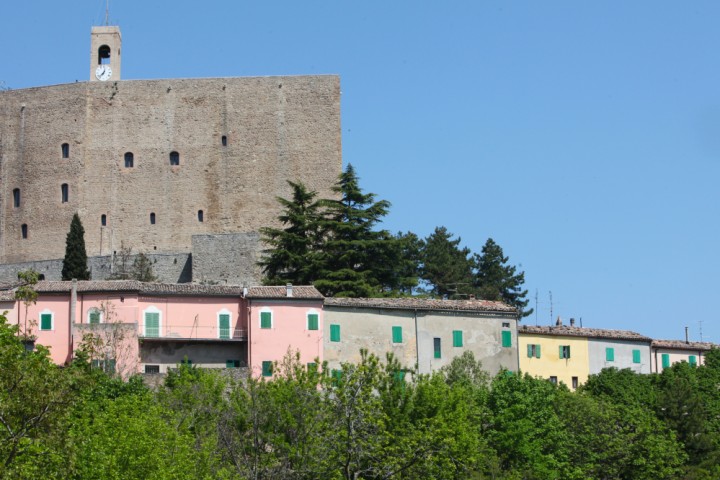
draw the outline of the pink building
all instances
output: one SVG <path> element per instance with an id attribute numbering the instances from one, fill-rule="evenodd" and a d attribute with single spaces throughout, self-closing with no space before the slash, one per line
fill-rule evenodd
<path id="1" fill-rule="evenodd" d="M 41 281 L 34 287 L 39 295 L 36 303 L 26 308 L 22 302 L 14 301 L 12 290 L 0 292 L 0 307 L 8 311 L 9 322 L 19 324 L 22 330 L 37 337 L 36 343 L 49 347 L 53 361 L 65 365 L 79 349 L 86 351 L 95 364 L 125 376 L 137 372 L 162 373 L 182 362 L 209 368 L 236 368 L 249 366 L 258 376 L 271 370 L 272 362 L 281 360 L 289 348 L 301 350 L 303 359 L 322 358 L 321 322 L 323 296 L 312 287 L 253 287 L 248 290 L 238 286 L 207 286 L 192 284 L 163 284 L 132 281 L 87 281 L 71 282 Z M 248 348 L 252 338 L 252 357 Z"/>

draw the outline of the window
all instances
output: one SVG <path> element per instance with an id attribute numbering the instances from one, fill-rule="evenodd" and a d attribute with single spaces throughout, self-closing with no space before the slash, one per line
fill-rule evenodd
<path id="1" fill-rule="evenodd" d="M 106 214 L 102 214 L 101 217 L 101 226 L 103 226 L 103 227 L 107 225 L 107 218 Z"/>
<path id="2" fill-rule="evenodd" d="M 54 316 L 52 312 L 47 312 L 47 311 L 40 314 L 40 330 L 45 331 L 54 330 Z"/>
<path id="3" fill-rule="evenodd" d="M 150 215 L 150 224 L 153 225 L 156 223 L 156 216 L 154 212 L 151 212 Z"/>
<path id="4" fill-rule="evenodd" d="M 317 371 L 317 363 L 313 362 L 308 362 L 307 365 L 307 369 L 309 372 L 312 371 Z"/>
<path id="5" fill-rule="evenodd" d="M 510 323 L 508 322 L 502 322 L 502 327 L 505 328 L 510 328 Z"/>
<path id="6" fill-rule="evenodd" d="M 69 158 L 69 144 L 67 143 L 63 143 L 61 146 L 61 154 L 63 159 L 65 159 Z"/>
<path id="7" fill-rule="evenodd" d="M 697 357 L 694 355 L 690 355 L 689 358 L 689 364 L 692 366 L 697 366 Z"/>
<path id="8" fill-rule="evenodd" d="M 340 369 L 332 369 L 331 372 L 331 377 L 337 382 L 341 380 L 342 378 L 342 370 Z"/>
<path id="9" fill-rule="evenodd" d="M 228 312 L 222 312 L 218 314 L 218 338 L 223 339 L 231 339 L 231 328 L 230 330 L 231 314 Z"/>
<path id="10" fill-rule="evenodd" d="M 27 224 L 22 224 L 21 227 L 21 233 L 22 239 L 27 239 L 28 237 L 28 228 Z"/>
<path id="11" fill-rule="evenodd" d="M 541 345 L 539 344 L 528 344 L 527 347 L 527 354 L 528 358 L 532 358 L 533 357 L 537 358 L 541 358 Z"/>
<path id="12" fill-rule="evenodd" d="M 512 345 L 512 332 L 508 330 L 503 330 L 502 333 L 502 347 L 511 347 Z"/>
<path id="13" fill-rule="evenodd" d="M 400 326 L 393 326 L 392 329 L 392 342 L 395 343 L 402 343 L 403 339 L 402 334 L 402 327 Z"/>
<path id="14" fill-rule="evenodd" d="M 614 362 L 614 348 L 608 347 L 606 349 L 606 362 Z"/>
<path id="15" fill-rule="evenodd" d="M 441 357 L 441 339 L 436 337 L 435 337 L 433 341 L 434 353 L 434 358 L 436 359 L 440 359 Z"/>
<path id="16" fill-rule="evenodd" d="M 453 347 L 463 347 L 463 332 L 460 330 L 454 330 L 453 333 Z"/>
<path id="17" fill-rule="evenodd" d="M 61 199 L 62 203 L 67 203 L 69 198 L 69 188 L 67 183 L 61 185 Z"/>
<path id="18" fill-rule="evenodd" d="M 550 383 L 554 384 L 552 385 L 557 385 L 557 376 L 550 376 L 549 379 Z"/>
<path id="19" fill-rule="evenodd" d="M 223 147 L 227 146 L 227 136 L 223 135 L 221 138 L 221 141 Z"/>
<path id="20" fill-rule="evenodd" d="M 240 360 L 226 360 L 226 368 L 240 368 Z"/>
<path id="21" fill-rule="evenodd" d="M 180 164 L 180 160 L 179 153 L 175 151 L 174 151 L 169 154 L 170 164 L 170 165 L 175 166 L 176 166 Z"/>
<path id="22" fill-rule="evenodd" d="M 144 369 L 144 373 L 147 374 L 159 374 L 160 372 L 160 366 L 158 365 L 145 365 Z"/>
<path id="23" fill-rule="evenodd" d="M 331 324 L 330 327 L 330 341 L 333 342 L 340 342 L 340 325 L 336 324 Z"/>
<path id="24" fill-rule="evenodd" d="M 318 330 L 319 328 L 319 315 L 316 313 L 309 313 L 307 316 L 307 329 L 310 330 Z"/>
<path id="25" fill-rule="evenodd" d="M 662 360 L 662 366 L 663 368 L 667 368 L 670 367 L 670 355 L 668 354 L 662 354 L 661 358 Z"/>
<path id="26" fill-rule="evenodd" d="M 108 45 L 101 45 L 98 50 L 98 65 L 105 65 L 110 64 L 111 50 Z"/>
<path id="27" fill-rule="evenodd" d="M 271 361 L 263 361 L 262 364 L 262 376 L 264 377 L 268 377 L 272 376 L 273 365 Z"/>
<path id="28" fill-rule="evenodd" d="M 198 210 L 197 214 L 198 222 L 202 223 L 204 220 L 204 214 L 203 210 Z"/>
<path id="29" fill-rule="evenodd" d="M 131 152 L 126 152 L 124 155 L 124 162 L 125 168 L 133 168 L 134 166 L 134 154 Z"/>
<path id="30" fill-rule="evenodd" d="M 641 353 L 639 349 L 635 349 L 632 351 L 633 359 L 633 363 L 639 364 L 640 362 L 641 364 Z"/>
<path id="31" fill-rule="evenodd" d="M 569 345 L 565 345 L 563 346 L 559 346 L 559 358 L 562 359 L 569 359 L 570 357 L 570 347 Z"/>
<path id="32" fill-rule="evenodd" d="M 106 373 L 111 375 L 115 373 L 115 369 L 116 363 L 115 359 L 109 359 L 101 360 L 97 359 L 92 361 L 92 367 L 97 368 L 102 370 Z"/>
<path id="33" fill-rule="evenodd" d="M 98 324 L 102 322 L 102 314 L 100 310 L 96 308 L 93 308 L 88 311 L 88 324 Z"/>
<path id="34" fill-rule="evenodd" d="M 260 328 L 263 329 L 271 329 L 272 327 L 272 312 L 270 311 L 262 311 L 260 314 Z"/>
<path id="35" fill-rule="evenodd" d="M 144 336 L 149 337 L 160 337 L 160 332 L 161 324 L 160 311 L 153 307 L 152 307 L 144 312 L 145 323 L 144 328 Z"/>
<path id="36" fill-rule="evenodd" d="M 573 389 L 577 389 L 578 387 L 578 378 L 577 376 L 573 376 L 572 379 L 572 387 Z"/>
<path id="37" fill-rule="evenodd" d="M 19 208 L 20 206 L 21 198 L 20 193 L 20 189 L 16 187 L 13 191 L 13 204 L 14 208 Z"/>

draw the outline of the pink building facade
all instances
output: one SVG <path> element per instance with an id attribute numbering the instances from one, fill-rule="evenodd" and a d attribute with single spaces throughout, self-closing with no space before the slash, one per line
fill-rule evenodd
<path id="1" fill-rule="evenodd" d="M 248 289 L 237 286 L 208 286 L 189 284 L 161 284 L 132 281 L 97 281 L 59 282 L 41 281 L 34 287 L 38 294 L 37 302 L 27 307 L 21 302 L 14 300 L 12 290 L 0 292 L 0 307 L 5 311 L 10 323 L 19 325 L 21 331 L 36 337 L 36 343 L 49 347 L 53 361 L 59 364 L 67 364 L 79 350 L 85 351 L 93 363 L 125 377 L 135 373 L 163 373 L 183 362 L 209 368 L 233 368 L 248 367 L 258 376 L 273 370 L 272 364 L 281 360 L 289 349 L 302 351 L 302 359 L 322 358 L 322 295 L 312 287 L 255 287 Z M 269 318 L 270 328 L 264 328 Z"/>

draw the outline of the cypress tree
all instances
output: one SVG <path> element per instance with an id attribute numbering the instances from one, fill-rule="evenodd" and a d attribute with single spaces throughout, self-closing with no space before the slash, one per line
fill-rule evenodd
<path id="1" fill-rule="evenodd" d="M 80 220 L 79 216 L 76 212 L 72 219 L 70 227 L 66 240 L 66 249 L 65 256 L 63 260 L 62 276 L 62 280 L 70 280 L 74 279 L 83 280 L 90 280 L 90 273 L 87 266 L 87 256 L 84 238 L 84 229 Z"/>

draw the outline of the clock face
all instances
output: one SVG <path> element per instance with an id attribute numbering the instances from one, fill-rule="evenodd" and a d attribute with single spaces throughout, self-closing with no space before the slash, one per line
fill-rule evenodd
<path id="1" fill-rule="evenodd" d="M 95 74 L 96 78 L 101 81 L 106 81 L 111 78 L 112 72 L 112 71 L 109 65 L 101 65 L 96 68 Z"/>

